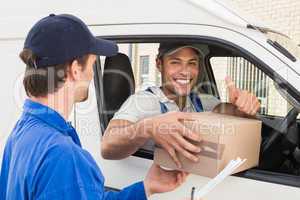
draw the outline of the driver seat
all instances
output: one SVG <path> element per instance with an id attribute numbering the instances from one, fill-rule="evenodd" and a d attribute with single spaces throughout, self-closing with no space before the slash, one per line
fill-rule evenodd
<path id="1" fill-rule="evenodd" d="M 130 60 L 127 55 L 122 53 L 118 53 L 117 55 L 110 57 L 106 57 L 104 66 L 103 75 L 103 80 L 102 84 L 103 88 L 102 101 L 103 111 L 104 112 L 100 113 L 102 119 L 101 124 L 102 132 L 106 129 L 108 124 L 114 115 L 119 109 L 129 96 L 135 92 L 135 84 L 133 72 Z"/>

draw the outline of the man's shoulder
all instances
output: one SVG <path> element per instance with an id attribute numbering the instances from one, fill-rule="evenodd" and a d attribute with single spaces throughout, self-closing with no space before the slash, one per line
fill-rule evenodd
<path id="1" fill-rule="evenodd" d="M 198 96 L 203 99 L 206 100 L 214 99 L 218 99 L 218 98 L 211 94 L 201 93 L 200 92 Z"/>
<path id="2" fill-rule="evenodd" d="M 212 111 L 214 107 L 218 105 L 221 101 L 216 97 L 215 96 L 210 94 L 201 93 L 198 95 L 200 99 L 204 109 L 204 111 Z"/>
<path id="3" fill-rule="evenodd" d="M 116 112 L 113 118 L 114 119 L 118 119 L 127 120 L 133 122 L 135 122 L 146 117 L 156 115 L 160 113 L 160 110 L 159 97 L 153 93 L 147 90 L 142 90 L 138 91 L 129 97 L 123 104 L 120 109 Z"/>
<path id="4" fill-rule="evenodd" d="M 160 91 L 160 88 L 155 86 L 150 87 L 145 89 L 141 89 L 137 91 L 135 92 L 137 93 L 130 95 L 135 98 L 140 97 L 145 97 L 153 99 L 158 99 L 158 96 L 156 94 L 159 89 Z"/>
<path id="5" fill-rule="evenodd" d="M 49 134 L 51 136 L 59 136 L 59 131 L 54 128 L 40 119 L 35 117 L 33 117 L 30 115 L 25 115 L 18 120 L 14 128 L 11 133 L 10 138 L 17 140 L 21 140 L 26 141 L 24 140 L 29 140 L 32 142 L 36 140 L 39 140 L 43 138 L 49 138 Z"/>
<path id="6" fill-rule="evenodd" d="M 18 143 L 21 148 L 22 144 L 25 148 L 29 143 L 31 147 L 34 147 L 38 151 L 45 152 L 53 149 L 53 147 L 61 149 L 66 152 L 72 144 L 71 138 L 66 136 L 63 132 L 57 129 L 46 123 L 42 120 L 38 118 L 29 116 L 18 121 L 17 124 L 11 134 L 10 139 Z"/>

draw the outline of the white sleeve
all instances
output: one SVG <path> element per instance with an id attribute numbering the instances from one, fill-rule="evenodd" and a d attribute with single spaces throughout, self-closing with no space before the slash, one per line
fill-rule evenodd
<path id="1" fill-rule="evenodd" d="M 219 99 L 212 95 L 205 94 L 201 94 L 199 95 L 204 111 L 211 111 L 215 108 L 214 107 L 221 103 L 221 101 Z"/>
<path id="2" fill-rule="evenodd" d="M 137 93 L 130 96 L 123 104 L 119 110 L 114 115 L 113 119 L 119 119 L 126 120 L 130 121 L 134 123 L 141 119 L 145 119 L 144 118 L 161 114 L 159 100 L 157 97 L 152 94 L 148 92 L 143 91 L 138 93 Z"/>

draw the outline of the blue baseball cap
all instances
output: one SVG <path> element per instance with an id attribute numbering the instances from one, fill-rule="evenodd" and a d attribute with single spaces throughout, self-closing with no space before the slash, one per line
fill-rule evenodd
<path id="1" fill-rule="evenodd" d="M 114 42 L 94 37 L 84 22 L 78 18 L 72 15 L 64 14 L 59 15 L 51 14 L 37 22 L 30 30 L 25 40 L 24 49 L 30 49 L 37 57 L 35 63 L 37 68 L 63 64 L 76 58 L 87 54 L 91 54 L 107 56 L 112 56 L 118 54 L 118 46 Z"/>

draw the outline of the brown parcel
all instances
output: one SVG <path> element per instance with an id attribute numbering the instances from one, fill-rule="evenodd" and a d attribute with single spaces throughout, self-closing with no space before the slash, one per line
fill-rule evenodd
<path id="1" fill-rule="evenodd" d="M 242 118 L 228 115 L 209 112 L 203 112 L 201 113 L 197 113 L 194 121 L 183 121 L 184 125 L 197 133 L 201 134 L 202 141 L 196 145 L 201 146 L 202 151 L 198 154 L 199 158 L 199 162 L 196 163 L 187 159 L 178 153 L 179 158 L 182 164 L 182 168 L 181 170 L 207 177 L 213 177 L 223 170 L 230 160 L 240 157 L 242 159 L 247 159 L 245 163 L 237 169 L 234 173 L 240 172 L 258 165 L 261 139 L 261 121 L 253 119 Z M 164 167 L 174 169 L 178 169 L 173 161 L 166 151 L 159 147 L 156 147 L 154 154 L 154 162 Z"/>

